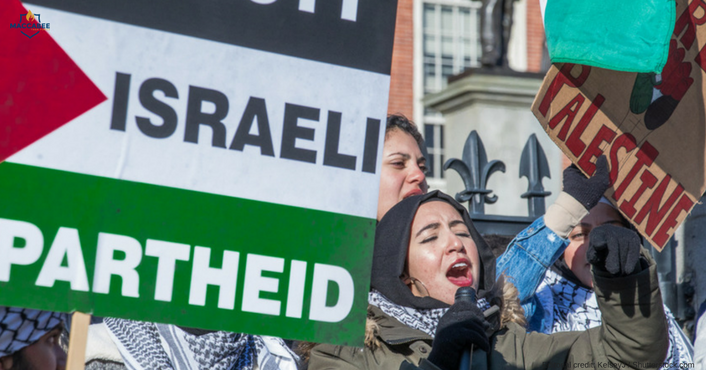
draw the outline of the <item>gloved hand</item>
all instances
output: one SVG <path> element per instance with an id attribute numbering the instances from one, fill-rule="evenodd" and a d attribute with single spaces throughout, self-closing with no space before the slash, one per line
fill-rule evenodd
<path id="1" fill-rule="evenodd" d="M 579 168 L 573 164 L 565 169 L 563 173 L 563 191 L 570 195 L 584 206 L 589 211 L 597 204 L 602 196 L 610 185 L 610 175 L 607 162 L 605 155 L 601 155 L 596 162 L 596 170 L 591 178 L 586 178 Z"/>
<path id="2" fill-rule="evenodd" d="M 613 225 L 602 225 L 592 230 L 589 235 L 590 238 L 586 256 L 588 261 L 597 269 L 608 272 L 614 276 L 626 276 L 642 270 L 641 266 L 639 262 L 641 241 L 638 235 L 633 231 L 627 228 Z"/>
<path id="3" fill-rule="evenodd" d="M 441 318 L 437 329 L 431 352 L 427 360 L 444 370 L 458 370 L 463 351 L 470 350 L 472 345 L 487 352 L 490 348 L 490 343 L 485 331 L 485 319 L 482 311 L 478 308 L 475 299 L 469 300 L 457 300 Z"/>

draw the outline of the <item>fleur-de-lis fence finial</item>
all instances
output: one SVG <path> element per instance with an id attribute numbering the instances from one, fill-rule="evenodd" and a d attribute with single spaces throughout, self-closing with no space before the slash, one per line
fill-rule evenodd
<path id="1" fill-rule="evenodd" d="M 497 171 L 505 172 L 505 165 L 502 161 L 496 160 L 488 162 L 486 152 L 482 142 L 475 130 L 469 135 L 464 145 L 462 159 L 453 158 L 446 161 L 444 165 L 444 170 L 452 169 L 459 173 L 465 186 L 465 190 L 457 193 L 455 197 L 458 202 L 462 203 L 468 201 L 470 214 L 484 214 L 484 203 L 492 204 L 497 201 L 497 195 L 490 195 L 493 191 L 486 188 L 488 180 L 491 174 Z"/>
<path id="2" fill-rule="evenodd" d="M 528 181 L 528 187 L 527 192 L 523 193 L 520 197 L 528 199 L 528 212 L 530 217 L 539 217 L 545 213 L 545 198 L 552 193 L 545 191 L 542 182 L 542 177 L 551 178 L 548 162 L 545 154 L 537 139 L 536 134 L 532 134 L 529 138 L 522 152 L 520 163 L 520 178 L 527 177 Z"/>

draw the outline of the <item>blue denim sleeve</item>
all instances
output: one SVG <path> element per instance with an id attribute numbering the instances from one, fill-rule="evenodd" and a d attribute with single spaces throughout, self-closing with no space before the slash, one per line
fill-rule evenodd
<path id="1" fill-rule="evenodd" d="M 537 302 L 534 294 L 549 267 L 561 256 L 568 245 L 568 241 L 560 237 L 545 225 L 544 218 L 540 217 L 527 228 L 521 232 L 511 241 L 506 250 L 497 260 L 496 269 L 497 276 L 504 274 L 508 280 L 514 284 L 519 292 L 519 298 L 526 311 L 526 315 L 529 319 L 535 311 L 541 311 L 532 306 Z"/>

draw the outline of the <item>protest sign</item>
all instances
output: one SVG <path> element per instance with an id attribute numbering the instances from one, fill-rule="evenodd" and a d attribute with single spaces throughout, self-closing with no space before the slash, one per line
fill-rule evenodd
<path id="1" fill-rule="evenodd" d="M 706 88 L 704 81 L 706 66 L 706 2 L 699 0 L 676 2 L 676 25 L 671 39 L 668 60 L 661 74 L 620 72 L 587 66 L 568 64 L 552 65 L 535 100 L 532 110 L 551 138 L 576 165 L 590 176 L 595 170 L 595 158 L 604 153 L 609 159 L 612 185 L 606 195 L 635 226 L 648 241 L 661 250 L 706 189 L 706 122 L 704 93 Z"/>
<path id="2" fill-rule="evenodd" d="M 324 1 L 229 0 L 139 1 L 38 0 L 23 5 L 52 25 L 48 32 L 109 99 L 10 156 L 0 167 L 0 289 L 0 304 L 178 324 L 189 327 L 251 333 L 322 342 L 363 345 L 379 178 L 378 158 L 383 145 L 396 6 L 396 1 L 356 0 Z"/>

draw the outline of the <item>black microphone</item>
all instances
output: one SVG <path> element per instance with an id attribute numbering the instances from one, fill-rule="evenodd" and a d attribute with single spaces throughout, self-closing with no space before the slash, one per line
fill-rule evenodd
<path id="1" fill-rule="evenodd" d="M 465 287 L 460 287 L 455 294 L 455 302 L 466 302 L 474 304 L 472 305 L 477 305 L 476 291 L 469 286 Z M 460 363 L 459 370 L 469 370 L 471 367 L 471 365 L 473 346 L 471 346 L 471 349 L 463 351 Z"/>
<path id="2" fill-rule="evenodd" d="M 468 286 L 457 288 L 457 292 L 455 294 L 455 302 L 467 302 L 477 304 L 476 291 L 472 287 Z"/>

